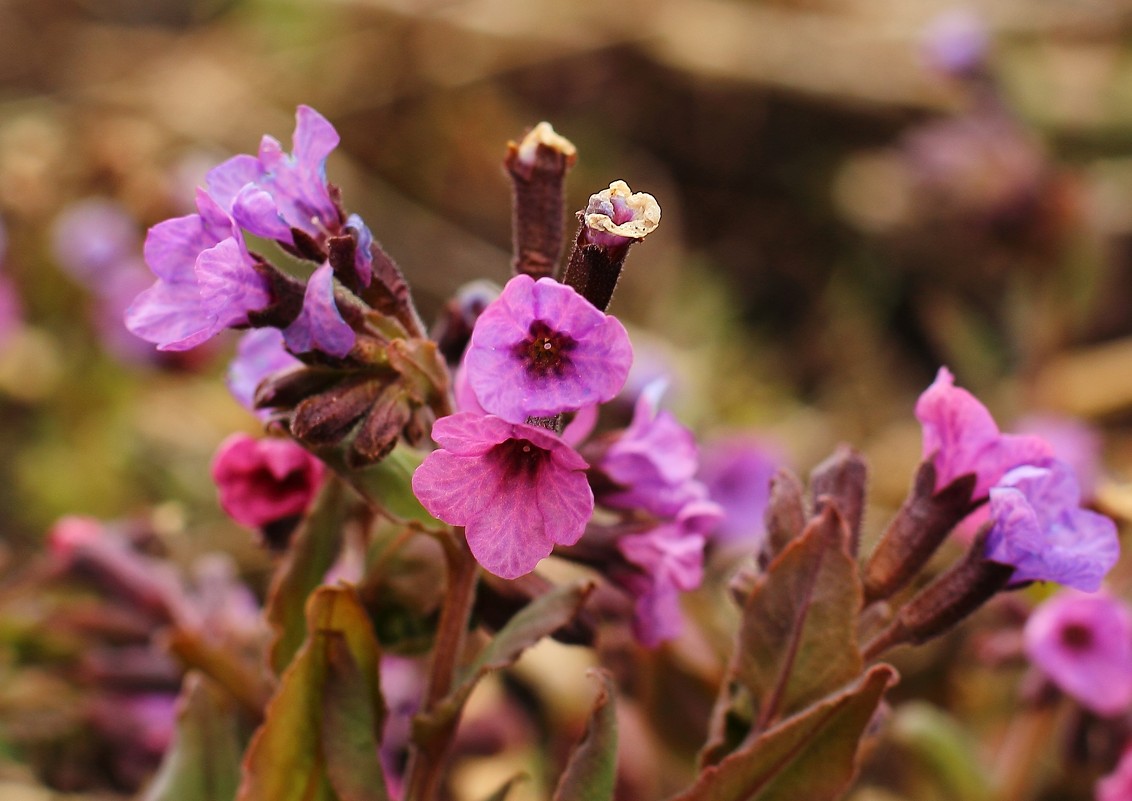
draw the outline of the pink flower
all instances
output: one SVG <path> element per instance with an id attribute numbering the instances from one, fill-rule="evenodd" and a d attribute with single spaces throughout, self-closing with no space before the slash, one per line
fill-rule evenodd
<path id="1" fill-rule="evenodd" d="M 219 447 L 213 461 L 212 475 L 218 489 L 220 505 L 235 521 L 243 525 L 256 528 L 290 517 L 301 515 L 310 504 L 321 482 L 324 472 L 322 463 L 294 442 L 283 439 L 257 439 L 238 432 L 226 439 Z"/>
<path id="2" fill-rule="evenodd" d="M 1030 464 L 1053 457 L 1052 448 L 1040 437 L 1002 434 L 985 406 L 967 391 L 954 386 L 954 377 L 946 367 L 941 367 L 934 382 L 920 397 L 916 405 L 915 413 L 923 428 L 923 459 L 933 461 L 937 472 L 937 489 L 944 487 L 960 476 L 971 473 L 977 474 L 977 483 L 972 496 L 974 500 L 985 498 L 989 489 L 1010 469 L 1025 464 Z"/>
<path id="3" fill-rule="evenodd" d="M 665 381 L 658 380 L 649 385 L 637 400 L 631 424 L 607 447 L 597 466 L 620 488 L 601 497 L 602 504 L 617 509 L 644 509 L 657 516 L 668 517 L 675 515 L 689 502 L 706 499 L 707 488 L 695 478 L 699 464 L 699 453 L 693 434 L 678 422 L 672 414 L 659 408 L 660 395 L 665 391 Z"/>
<path id="4" fill-rule="evenodd" d="M 488 306 L 476 323 L 464 361 L 468 382 L 483 409 L 513 423 L 523 423 L 530 417 L 552 416 L 613 399 L 626 380 L 633 353 L 625 329 L 617 319 L 600 311 L 570 287 L 545 277 L 536 281 L 527 275 L 519 275 L 509 281 L 499 298 Z"/>
<path id="5" fill-rule="evenodd" d="M 703 552 L 707 534 L 723 516 L 719 506 L 709 501 L 697 501 L 687 505 L 672 523 L 661 525 L 645 533 L 622 536 L 617 542 L 617 547 L 626 560 L 642 571 L 619 577 L 619 582 L 637 598 L 632 626 L 635 637 L 646 647 L 656 647 L 661 641 L 677 637 L 683 628 L 683 617 L 679 603 L 679 592 L 695 589 L 701 584 L 703 573 Z"/>
<path id="6" fill-rule="evenodd" d="M 1113 716 L 1132 707 L 1132 610 L 1125 602 L 1103 593 L 1088 595 L 1077 593 L 1062 593 L 1044 602 L 1028 619 L 1024 633 L 1026 651 L 1031 661 L 1063 691 L 1097 714 Z"/>
<path id="7" fill-rule="evenodd" d="M 475 558 L 487 570 L 508 580 L 529 573 L 557 544 L 572 545 L 580 539 L 593 510 L 593 495 L 586 476 L 587 463 L 561 439 L 545 429 L 507 421 L 495 416 L 464 412 L 437 420 L 431 436 L 442 447 L 428 456 L 414 474 L 412 482 L 415 494 L 429 513 L 451 525 L 465 526 L 467 542 Z"/>

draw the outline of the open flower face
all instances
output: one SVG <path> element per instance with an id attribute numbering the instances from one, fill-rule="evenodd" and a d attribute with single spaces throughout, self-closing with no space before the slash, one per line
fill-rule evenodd
<path id="1" fill-rule="evenodd" d="M 1116 714 L 1132 706 L 1132 610 L 1125 602 L 1103 593 L 1092 595 L 1063 593 L 1044 602 L 1030 617 L 1025 627 L 1025 644 L 1027 655 L 1058 687 L 1089 709 L 1101 715 Z"/>
<path id="2" fill-rule="evenodd" d="M 546 278 L 536 281 L 522 274 L 508 283 L 500 297 L 483 312 L 475 326 L 465 360 L 467 379 L 481 406 L 489 413 L 514 423 L 576 410 L 612 399 L 624 384 L 633 355 L 626 330 L 616 318 L 603 313 L 567 286 Z"/>
<path id="3" fill-rule="evenodd" d="M 593 495 L 584 471 L 589 467 L 564 441 L 544 429 L 466 412 L 437 420 L 432 435 L 441 448 L 429 455 L 413 475 L 414 492 L 429 513 L 452 525 L 464 526 L 469 547 L 479 563 L 489 571 L 508 580 L 529 573 L 557 544 L 572 545 L 579 540 L 593 511 Z"/>

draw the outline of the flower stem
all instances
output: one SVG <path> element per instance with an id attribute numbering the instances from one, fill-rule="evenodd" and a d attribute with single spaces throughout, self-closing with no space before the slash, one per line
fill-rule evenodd
<path id="1" fill-rule="evenodd" d="M 445 603 L 440 615 L 421 713 L 427 715 L 436 710 L 452 688 L 465 642 L 469 619 L 473 605 L 479 568 L 467 546 L 460 529 L 455 529 L 445 549 L 448 569 L 448 582 Z M 459 720 L 458 712 L 447 725 L 423 742 L 417 742 L 408 765 L 405 801 L 433 801 L 438 797 L 444 766 Z"/>

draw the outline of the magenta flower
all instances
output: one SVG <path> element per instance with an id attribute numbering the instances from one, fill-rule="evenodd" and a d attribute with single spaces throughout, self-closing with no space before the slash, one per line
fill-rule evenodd
<path id="1" fill-rule="evenodd" d="M 321 484 L 324 468 L 321 462 L 291 440 L 279 439 L 255 439 L 243 433 L 230 435 L 219 447 L 212 463 L 212 477 L 217 486 L 221 506 L 236 522 L 249 527 L 258 528 L 305 512 Z"/>
<path id="2" fill-rule="evenodd" d="M 707 488 L 709 497 L 723 508 L 724 515 L 712 538 L 718 542 L 742 544 L 745 549 L 759 547 L 765 535 L 765 514 L 770 495 L 770 483 L 777 469 L 785 464 L 785 460 L 777 447 L 752 437 L 731 437 L 716 443 L 706 450 L 703 456 L 700 478 Z"/>
<path id="3" fill-rule="evenodd" d="M 303 353 L 316 350 L 338 358 L 346 357 L 356 342 L 356 334 L 343 318 L 337 307 L 334 295 L 334 274 L 328 262 L 315 270 L 308 280 L 301 313 L 283 332 L 285 342 L 292 352 Z"/>
<path id="4" fill-rule="evenodd" d="M 1126 748 L 1118 764 L 1113 772 L 1101 778 L 1096 784 L 1095 801 L 1132 801 L 1132 746 Z"/>
<path id="5" fill-rule="evenodd" d="M 152 227 L 147 236 L 144 249 L 145 261 L 158 279 L 154 285 L 140 294 L 126 312 L 125 322 L 131 332 L 165 350 L 185 350 L 195 347 L 228 327 L 247 324 L 249 312 L 261 310 L 271 304 L 272 298 L 266 279 L 258 273 L 238 228 L 226 212 L 204 191 L 197 190 L 198 214 L 167 220 Z"/>
<path id="6" fill-rule="evenodd" d="M 227 384 L 232 395 L 240 404 L 262 418 L 270 416 L 272 411 L 256 409 L 254 401 L 257 388 L 262 381 L 272 375 L 303 364 L 285 349 L 283 335 L 277 328 L 263 328 L 250 330 L 242 336 L 237 346 L 236 355 L 228 367 Z"/>
<path id="7" fill-rule="evenodd" d="M 508 421 L 494 416 L 463 412 L 436 421 L 431 436 L 442 448 L 430 454 L 415 472 L 412 481 L 414 492 L 429 513 L 451 525 L 465 526 L 468 544 L 477 561 L 488 571 L 510 580 L 530 572 L 557 544 L 572 545 L 580 539 L 593 510 L 593 496 L 585 473 L 588 464 L 558 437 L 544 429 Z"/>
<path id="8" fill-rule="evenodd" d="M 524 274 L 510 280 L 497 300 L 488 306 L 476 323 L 465 359 L 468 382 L 485 411 L 517 424 L 531 417 L 550 416 L 611 400 L 624 384 L 633 355 L 626 331 L 619 321 L 595 308 L 570 287 L 544 277 L 536 281 Z"/>
<path id="9" fill-rule="evenodd" d="M 660 517 L 674 517 L 687 503 L 707 498 L 707 489 L 695 478 L 698 468 L 698 451 L 693 434 L 678 422 L 673 415 L 658 408 L 659 398 L 665 387 L 662 380 L 652 383 L 637 399 L 631 424 L 608 445 L 596 466 L 621 488 L 602 496 L 601 501 L 604 505 L 620 509 L 644 509 Z"/>
<path id="10" fill-rule="evenodd" d="M 296 125 L 293 137 L 293 154 L 285 153 L 277 139 L 264 135 L 257 156 L 237 155 L 210 171 L 207 177 L 208 190 L 221 206 L 229 210 L 242 227 L 256 235 L 293 244 L 291 228 L 297 228 L 316 238 L 341 228 L 340 212 L 330 193 L 325 172 L 326 159 L 339 143 L 339 136 L 331 124 L 314 109 L 301 104 L 296 111 Z"/>
<path id="11" fill-rule="evenodd" d="M 680 592 L 695 589 L 701 584 L 703 573 L 703 553 L 707 532 L 716 525 L 722 516 L 720 508 L 714 503 L 701 501 L 689 504 L 672 523 L 661 525 L 645 533 L 626 535 L 618 539 L 617 547 L 626 560 L 642 571 L 618 577 L 619 582 L 636 597 L 632 627 L 635 637 L 645 646 L 654 647 L 664 640 L 675 638 L 682 631 L 683 617 L 679 602 Z"/>
<path id="12" fill-rule="evenodd" d="M 1029 618 L 1023 633 L 1027 656 L 1052 682 L 1087 708 L 1101 715 L 1115 715 L 1132 707 L 1132 609 L 1125 602 L 1104 593 L 1093 595 L 1061 593 L 1040 605 Z"/>
<path id="13" fill-rule="evenodd" d="M 1115 523 L 1106 516 L 1080 508 L 1080 493 L 1071 468 L 1065 463 L 1050 459 L 1038 465 L 1027 465 L 1013 469 L 990 491 L 990 514 L 993 524 L 986 545 L 986 559 L 1016 567 L 1012 582 L 1053 581 L 1084 591 L 1095 592 L 1120 555 Z"/>
<path id="14" fill-rule="evenodd" d="M 968 392 L 954 386 L 954 379 L 947 367 L 941 367 L 933 384 L 922 393 L 916 405 L 915 413 L 923 428 L 923 459 L 933 461 L 937 472 L 937 490 L 959 477 L 969 473 L 977 474 L 977 483 L 972 497 L 976 500 L 986 497 L 988 491 L 1009 469 L 1025 464 L 1031 464 L 1053 456 L 1051 447 L 1039 437 L 1002 434 L 984 405 Z"/>

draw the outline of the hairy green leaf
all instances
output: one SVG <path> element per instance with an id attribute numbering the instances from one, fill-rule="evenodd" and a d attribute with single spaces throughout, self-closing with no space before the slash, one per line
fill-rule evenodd
<path id="1" fill-rule="evenodd" d="M 594 704 L 585 734 L 574 750 L 556 789 L 553 801 L 612 801 L 616 781 L 618 735 L 613 677 L 606 670 L 595 670 L 594 674 L 600 678 L 602 685 Z"/>
<path id="2" fill-rule="evenodd" d="M 199 673 L 189 673 L 185 680 L 178 706 L 178 718 L 175 740 L 166 753 L 156 776 L 141 797 L 141 801 L 233 801 L 240 776 L 239 755 L 241 747 L 238 741 L 235 709 L 231 700 L 223 697 Z"/>
<path id="3" fill-rule="evenodd" d="M 852 685 L 763 732 L 726 757 L 718 764 L 707 767 L 689 789 L 670 799 L 675 801 L 833 801 L 843 794 L 855 777 L 858 746 L 886 690 L 897 678 L 896 670 L 886 664 L 877 664 Z"/>
<path id="4" fill-rule="evenodd" d="M 276 573 L 267 597 L 265 615 L 275 634 L 270 651 L 270 664 L 277 675 L 281 674 L 290 662 L 306 636 L 305 609 L 310 595 L 319 585 L 337 558 L 342 545 L 343 529 L 352 512 L 347 489 L 341 481 L 331 475 L 326 482 L 306 520 L 295 534 L 283 565 Z"/>
<path id="5" fill-rule="evenodd" d="M 238 801 L 388 801 L 376 747 L 384 712 L 379 686 L 380 651 L 367 616 L 351 587 L 322 587 L 314 593 L 307 608 L 308 638 L 284 673 L 278 690 L 267 709 L 265 719 L 246 753 Z"/>
<path id="6" fill-rule="evenodd" d="M 863 668 L 856 636 L 857 616 L 861 603 L 861 590 L 856 564 L 847 551 L 849 533 L 835 507 L 829 506 L 812 520 L 800 538 L 791 543 L 770 566 L 748 597 L 739 634 L 736 679 L 749 690 L 755 702 L 757 726 L 764 727 L 776 719 L 793 714 L 855 678 Z"/>

